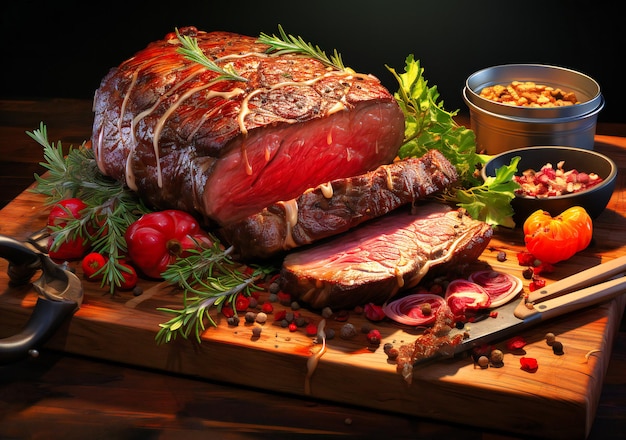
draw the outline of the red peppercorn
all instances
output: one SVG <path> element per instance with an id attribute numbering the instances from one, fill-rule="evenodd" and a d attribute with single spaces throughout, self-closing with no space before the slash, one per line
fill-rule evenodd
<path id="1" fill-rule="evenodd" d="M 277 321 L 281 321 L 286 318 L 286 314 L 287 314 L 286 310 L 280 310 L 274 314 L 274 320 Z"/>
<path id="2" fill-rule="evenodd" d="M 519 265 L 522 266 L 533 266 L 536 259 L 532 254 L 526 251 L 521 252 L 517 253 L 517 257 Z"/>
<path id="3" fill-rule="evenodd" d="M 367 337 L 368 340 L 370 344 L 377 345 L 381 344 L 380 343 L 382 338 L 381 334 L 379 330 L 373 329 L 368 332 Z"/>
<path id="4" fill-rule="evenodd" d="M 240 294 L 241 295 L 237 295 L 237 297 L 235 301 L 235 309 L 239 312 L 241 312 L 246 311 L 249 306 L 250 302 L 248 298 Z"/>
<path id="5" fill-rule="evenodd" d="M 297 327 L 298 328 L 295 322 L 290 322 L 288 328 L 290 332 L 294 332 L 297 331 Z"/>
<path id="6" fill-rule="evenodd" d="M 221 312 L 226 318 L 230 318 L 234 316 L 234 312 L 232 307 L 230 305 L 226 305 L 222 307 Z"/>
<path id="7" fill-rule="evenodd" d="M 545 287 L 546 283 L 545 279 L 535 278 L 529 284 L 529 290 L 532 292 L 538 289 Z"/>
<path id="8" fill-rule="evenodd" d="M 281 291 L 277 293 L 277 296 L 280 304 L 283 305 L 290 305 L 292 301 L 291 299 L 291 295 L 287 293 Z"/>
<path id="9" fill-rule="evenodd" d="M 314 336 L 317 335 L 317 326 L 313 323 L 308 323 L 306 327 L 306 334 L 310 336 Z"/>
<path id="10" fill-rule="evenodd" d="M 550 273 L 554 272 L 554 267 L 552 264 L 543 262 L 536 266 L 532 268 L 534 275 L 539 275 L 543 273 Z"/>
<path id="11" fill-rule="evenodd" d="M 523 357 L 521 358 L 520 359 L 521 369 L 525 371 L 532 372 L 533 372 L 537 371 L 538 367 L 538 363 L 536 359 L 534 358 Z"/>
<path id="12" fill-rule="evenodd" d="M 262 305 L 262 311 L 266 313 L 272 313 L 274 309 L 272 304 L 268 302 L 267 302 Z"/>
<path id="13" fill-rule="evenodd" d="M 525 339 L 521 336 L 517 336 L 512 338 L 506 342 L 507 349 L 511 351 L 522 349 L 525 345 L 526 347 L 527 343 Z"/>

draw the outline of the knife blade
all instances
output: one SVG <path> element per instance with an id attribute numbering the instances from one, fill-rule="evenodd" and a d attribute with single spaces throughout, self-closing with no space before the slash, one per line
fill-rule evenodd
<path id="1" fill-rule="evenodd" d="M 450 357 L 469 350 L 517 335 L 521 332 L 540 323 L 559 316 L 604 302 L 626 292 L 626 258 L 621 258 L 601 264 L 556 282 L 556 288 L 546 288 L 543 293 L 514 300 L 492 311 L 487 311 L 479 321 L 467 324 L 461 329 L 453 328 L 448 335 L 451 339 L 460 334 L 464 337 L 460 343 L 446 347 L 432 356 L 419 358 L 417 363 L 427 362 L 443 356 Z M 571 290 L 590 283 L 598 283 L 576 290 Z M 527 299 L 533 297 L 532 303 Z M 597 282 L 603 279 L 607 281 Z"/>

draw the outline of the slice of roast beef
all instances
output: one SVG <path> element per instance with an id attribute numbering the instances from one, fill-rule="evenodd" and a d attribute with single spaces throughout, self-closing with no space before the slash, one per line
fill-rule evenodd
<path id="1" fill-rule="evenodd" d="M 174 32 L 151 44 L 107 74 L 95 94 L 92 145 L 100 169 L 104 174 L 123 181 L 156 208 L 175 208 L 198 214 L 208 223 L 226 224 L 243 219 L 278 201 L 296 197 L 307 189 L 331 180 L 361 174 L 393 160 L 404 137 L 404 116 L 392 94 L 374 76 L 329 67 L 312 58 L 296 54 L 266 54 L 268 46 L 258 43 L 256 38 L 223 32 L 203 32 L 189 26 L 179 30 L 180 34 L 194 38 L 205 55 L 219 67 L 232 70 L 247 80 L 230 80 L 179 53 L 181 43 Z"/>
<path id="2" fill-rule="evenodd" d="M 442 190 L 456 181 L 458 177 L 454 167 L 438 150 L 431 150 L 420 158 L 412 158 L 381 166 L 372 172 L 344 179 L 337 179 L 309 190 L 297 198 L 276 203 L 242 221 L 226 226 L 223 231 L 227 241 L 235 247 L 242 258 L 248 260 L 269 258 L 290 249 L 309 244 L 324 238 L 344 232 L 366 221 L 383 215 L 403 205 L 411 203 Z"/>
<path id="3" fill-rule="evenodd" d="M 305 249 L 290 252 L 284 259 L 280 280 L 281 289 L 314 308 L 330 307 L 334 309 L 346 309 L 369 303 L 383 304 L 399 292 L 415 286 L 432 270 L 440 272 L 460 264 L 473 262 L 481 255 L 492 237 L 493 229 L 486 223 L 472 219 L 464 210 L 454 210 L 444 204 L 431 203 L 417 207 L 417 214 L 400 209 L 366 223 L 342 235 Z"/>

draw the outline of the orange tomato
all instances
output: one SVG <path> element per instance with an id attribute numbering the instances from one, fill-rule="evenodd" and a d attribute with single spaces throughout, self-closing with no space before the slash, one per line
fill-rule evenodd
<path id="1" fill-rule="evenodd" d="M 536 211 L 527 218 L 523 225 L 524 239 L 528 251 L 541 261 L 552 264 L 569 259 L 578 252 L 586 248 L 591 242 L 593 230 L 592 220 L 584 208 L 576 206 L 563 211 L 560 215 L 553 217 L 547 212 L 540 210 Z"/>

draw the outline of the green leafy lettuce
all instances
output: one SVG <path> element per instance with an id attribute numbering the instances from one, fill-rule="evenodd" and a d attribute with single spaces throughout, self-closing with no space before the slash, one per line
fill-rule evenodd
<path id="1" fill-rule="evenodd" d="M 424 70 L 413 56 L 409 55 L 406 59 L 405 73 L 399 74 L 392 68 L 386 66 L 399 83 L 399 89 L 394 95 L 405 116 L 405 138 L 398 154 L 401 159 L 422 156 L 431 149 L 437 149 L 454 165 L 459 176 L 458 183 L 436 197 L 465 209 L 472 217 L 494 225 L 509 227 L 515 227 L 512 217 L 514 212 L 510 203 L 514 197 L 514 192 L 518 185 L 513 179 L 517 169 L 518 158 L 511 161 L 510 165 L 498 169 L 495 177 L 488 177 L 484 182 L 480 175 L 480 170 L 490 157 L 476 152 L 475 136 L 473 131 L 457 124 L 454 118 L 459 111 L 449 112 L 445 110 L 436 86 L 429 87 L 423 75 Z"/>

